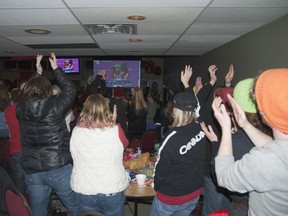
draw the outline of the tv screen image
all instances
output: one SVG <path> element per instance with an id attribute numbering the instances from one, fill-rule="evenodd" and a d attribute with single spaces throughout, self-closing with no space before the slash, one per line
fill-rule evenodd
<path id="1" fill-rule="evenodd" d="M 79 59 L 77 58 L 60 58 L 56 61 L 58 61 L 58 66 L 62 68 L 65 73 L 79 73 Z"/>
<path id="2" fill-rule="evenodd" d="M 109 87 L 115 87 L 119 86 L 124 87 L 134 87 L 139 86 L 140 82 L 140 78 L 141 62 L 140 60 L 94 60 L 94 65 L 93 69 L 95 78 L 97 74 L 104 74 L 105 72 L 106 82 L 106 86 Z"/>

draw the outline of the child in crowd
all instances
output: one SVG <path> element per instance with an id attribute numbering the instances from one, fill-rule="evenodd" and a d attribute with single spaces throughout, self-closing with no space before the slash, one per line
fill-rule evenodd
<path id="1" fill-rule="evenodd" d="M 154 187 L 156 192 L 151 209 L 150 216 L 167 215 L 188 216 L 196 206 L 200 196 L 203 192 L 204 180 L 205 143 L 205 135 L 196 119 L 198 116 L 198 110 L 199 106 L 198 101 L 194 94 L 192 89 L 189 85 L 189 81 L 192 75 L 192 68 L 189 66 L 185 66 L 185 72 L 181 72 L 181 80 L 187 91 L 176 94 L 173 100 L 173 116 L 174 120 L 170 129 L 165 135 L 161 143 L 156 163 L 154 182 Z"/>
<path id="2" fill-rule="evenodd" d="M 70 149 L 72 156 L 74 165 L 71 180 L 71 187 L 76 193 L 76 197 L 81 211 L 99 212 L 107 216 L 124 216 L 124 206 L 125 198 L 124 191 L 128 185 L 128 177 L 123 165 L 123 156 L 124 148 L 128 146 L 128 141 L 121 127 L 115 123 L 117 117 L 116 113 L 117 111 L 114 105 L 113 116 L 105 98 L 99 94 L 93 94 L 88 97 L 85 102 L 77 124 L 73 130 L 70 143 Z"/>

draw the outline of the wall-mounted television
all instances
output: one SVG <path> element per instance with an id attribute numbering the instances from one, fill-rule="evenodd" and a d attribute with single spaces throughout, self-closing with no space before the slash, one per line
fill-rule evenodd
<path id="1" fill-rule="evenodd" d="M 139 86 L 140 86 L 140 81 L 141 61 L 139 60 L 94 60 L 93 69 L 95 78 L 98 73 L 102 73 L 105 72 L 106 80 L 106 86 L 109 87 L 115 87 L 119 86 L 123 87 L 128 88 Z"/>
<path id="2" fill-rule="evenodd" d="M 79 73 L 79 58 L 60 58 L 56 61 L 58 61 L 58 66 L 62 68 L 65 73 Z"/>

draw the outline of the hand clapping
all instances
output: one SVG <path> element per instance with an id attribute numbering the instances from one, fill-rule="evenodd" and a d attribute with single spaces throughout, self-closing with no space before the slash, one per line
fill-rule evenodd
<path id="1" fill-rule="evenodd" d="M 53 70 L 55 70 L 58 66 L 56 55 L 52 52 L 51 51 L 51 56 L 49 58 L 50 64 Z"/>

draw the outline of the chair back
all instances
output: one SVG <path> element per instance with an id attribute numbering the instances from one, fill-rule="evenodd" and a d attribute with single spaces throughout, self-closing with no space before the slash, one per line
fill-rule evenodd
<path id="1" fill-rule="evenodd" d="M 160 136 L 157 130 L 153 129 L 151 130 L 145 131 L 143 135 L 141 140 L 142 148 L 142 152 L 144 153 L 146 152 L 153 153 L 155 152 L 154 147 L 155 143 L 159 142 L 160 138 Z"/>
<path id="2" fill-rule="evenodd" d="M 21 192 L 14 188 L 7 188 L 5 192 L 5 200 L 8 211 L 10 216 L 20 216 L 18 215 L 25 216 L 32 216 L 32 211 L 29 205 L 29 204 Z"/>

